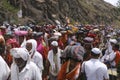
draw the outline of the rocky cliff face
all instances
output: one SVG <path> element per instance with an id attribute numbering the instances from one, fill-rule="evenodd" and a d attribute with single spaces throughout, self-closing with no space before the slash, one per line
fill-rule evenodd
<path id="1" fill-rule="evenodd" d="M 77 21 L 77 22 L 86 23 L 100 23 L 102 22 L 109 23 L 117 21 L 118 22 L 120 20 L 118 16 L 119 16 L 119 14 L 115 7 L 105 2 L 103 1 L 105 0 L 8 0 L 8 3 L 17 9 L 22 8 L 23 12 L 23 17 L 26 18 L 26 17 L 38 23 L 55 23 L 55 20 L 59 20 L 61 23 L 65 23 L 65 18 L 68 17 L 70 18 L 71 22 L 73 22 L 73 23 Z M 2 14 L 1 10 L 0 12 L 1 16 Z"/>

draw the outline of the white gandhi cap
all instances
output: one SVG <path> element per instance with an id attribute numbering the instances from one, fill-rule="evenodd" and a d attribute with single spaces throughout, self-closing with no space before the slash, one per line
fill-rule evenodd
<path id="1" fill-rule="evenodd" d="M 101 52 L 101 50 L 97 48 L 93 48 L 91 51 L 95 54 L 100 54 Z"/>
<path id="2" fill-rule="evenodd" d="M 58 42 L 56 41 L 52 41 L 51 44 L 53 46 L 58 46 Z"/>

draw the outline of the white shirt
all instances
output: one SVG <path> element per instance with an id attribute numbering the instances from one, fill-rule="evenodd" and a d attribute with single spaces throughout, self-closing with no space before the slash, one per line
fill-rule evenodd
<path id="1" fill-rule="evenodd" d="M 109 54 L 108 51 L 107 49 L 104 55 L 101 59 L 102 62 L 110 62 L 111 65 L 114 66 L 116 65 L 114 60 L 116 56 L 116 52 L 115 52 L 112 50 Z"/>
<path id="2" fill-rule="evenodd" d="M 81 72 L 85 72 L 86 74 L 87 80 L 100 80 L 109 79 L 109 75 L 108 74 L 106 65 L 101 62 L 97 59 L 91 59 L 87 61 L 82 64 L 82 68 Z"/>
<path id="3" fill-rule="evenodd" d="M 0 80 L 7 80 L 9 76 L 10 72 L 10 70 L 8 66 L 2 57 L 0 55 Z"/>
<path id="4" fill-rule="evenodd" d="M 41 73 L 43 69 L 44 69 L 43 64 L 43 59 L 42 55 L 38 52 L 36 51 L 31 60 L 32 61 L 37 65 L 40 70 Z"/>
<path id="5" fill-rule="evenodd" d="M 53 50 L 50 50 L 48 53 L 48 59 L 50 63 L 50 73 L 55 76 L 57 76 L 58 73 L 61 67 L 61 64 L 60 59 L 62 50 L 58 48 L 58 52 L 55 54 L 54 55 Z"/>
<path id="6" fill-rule="evenodd" d="M 35 63 L 34 63 L 30 61 L 30 62 L 26 64 L 26 65 L 20 73 L 17 66 L 14 62 L 11 66 L 11 80 L 42 80 L 40 71 L 39 70 Z"/>

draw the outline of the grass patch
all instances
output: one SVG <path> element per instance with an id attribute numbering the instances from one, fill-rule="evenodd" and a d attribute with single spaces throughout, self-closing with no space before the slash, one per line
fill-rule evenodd
<path id="1" fill-rule="evenodd" d="M 9 4 L 7 0 L 2 0 L 1 2 L 1 6 L 0 7 L 1 7 L 7 11 L 11 12 L 12 13 L 16 13 L 18 10 L 18 8 L 16 8 L 13 6 Z"/>

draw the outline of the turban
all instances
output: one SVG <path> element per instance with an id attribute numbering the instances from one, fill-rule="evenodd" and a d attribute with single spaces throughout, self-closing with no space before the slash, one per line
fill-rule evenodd
<path id="1" fill-rule="evenodd" d="M 14 58 L 21 58 L 25 61 L 27 61 L 29 58 L 29 52 L 24 48 L 12 48 L 10 51 L 10 52 Z"/>
<path id="2" fill-rule="evenodd" d="M 113 37 L 112 36 L 108 34 L 106 37 L 111 38 L 109 37 Z"/>
<path id="3" fill-rule="evenodd" d="M 115 39 L 110 39 L 110 42 L 114 44 L 117 44 L 117 40 Z"/>
<path id="4" fill-rule="evenodd" d="M 62 36 L 62 34 L 61 33 L 56 31 L 54 34 L 54 36 Z"/>
<path id="5" fill-rule="evenodd" d="M 85 37 L 84 40 L 85 42 L 90 43 L 94 41 L 94 39 L 90 37 Z"/>
<path id="6" fill-rule="evenodd" d="M 92 31 L 97 32 L 99 31 L 99 29 L 95 29 Z"/>
<path id="7" fill-rule="evenodd" d="M 8 39 L 6 42 L 7 45 L 12 45 L 12 49 L 14 47 L 18 47 L 19 46 L 16 40 L 17 39 Z"/>

